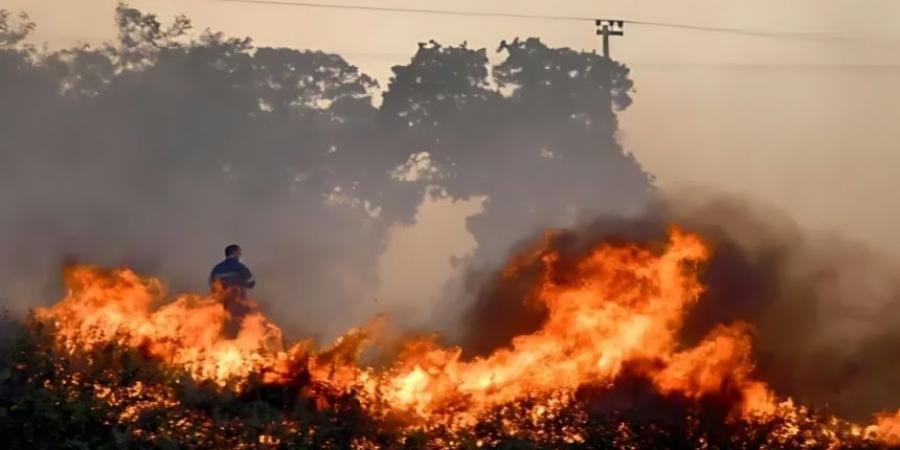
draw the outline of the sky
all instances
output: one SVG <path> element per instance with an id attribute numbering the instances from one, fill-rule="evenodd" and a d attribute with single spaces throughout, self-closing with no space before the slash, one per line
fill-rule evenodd
<path id="1" fill-rule="evenodd" d="M 341 0 L 344 4 L 607 18 L 814 34 L 815 38 L 778 38 L 626 24 L 624 37 L 613 38 L 611 55 L 632 67 L 635 84 L 634 103 L 621 117 L 620 140 L 656 178 L 665 193 L 696 187 L 737 194 L 783 209 L 802 227 L 854 240 L 900 258 L 900 209 L 895 195 L 900 189 L 900 126 L 900 2 L 885 0 L 858 1 L 850 0 L 737 1 L 711 0 L 665 1 L 633 0 L 626 2 L 575 0 L 565 2 L 460 0 L 398 1 Z M 502 38 L 537 36 L 552 45 L 591 50 L 600 45 L 590 22 L 464 17 L 241 4 L 207 0 L 132 0 L 129 4 L 167 19 L 182 12 L 192 19 L 197 29 L 209 28 L 233 36 L 251 36 L 256 44 L 337 51 L 386 86 L 392 65 L 406 62 L 421 41 L 433 39 L 450 45 L 466 41 L 470 47 L 494 49 Z M 29 13 L 38 26 L 33 41 L 57 48 L 81 42 L 96 43 L 114 37 L 113 0 L 3 0 L 0 7 Z M 433 220 L 446 212 L 440 208 L 423 208 L 419 218 L 436 226 L 456 226 L 458 230 L 446 251 L 452 255 L 471 244 L 459 221 Z M 415 247 L 414 231 L 399 229 L 394 234 L 399 246 Z M 474 213 L 473 204 L 446 204 L 462 215 Z M 450 270 L 445 258 L 432 258 L 435 270 Z M 392 264 L 389 254 L 383 264 Z"/>

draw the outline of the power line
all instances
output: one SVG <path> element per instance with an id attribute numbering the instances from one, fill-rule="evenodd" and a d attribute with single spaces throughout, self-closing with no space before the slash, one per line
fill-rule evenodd
<path id="1" fill-rule="evenodd" d="M 250 4 L 310 8 L 367 11 L 374 12 L 420 14 L 471 17 L 486 17 L 531 20 L 570 21 L 586 21 L 593 22 L 599 18 L 596 17 L 556 15 L 524 14 L 520 13 L 486 12 L 434 9 L 372 6 L 334 3 L 322 3 L 284 0 L 194 0 L 208 2 Z M 838 35 L 823 33 L 807 33 L 770 30 L 761 30 L 721 27 L 713 27 L 676 23 L 653 21 L 631 20 L 621 20 L 622 22 L 635 25 L 671 28 L 705 32 L 727 33 L 759 37 L 791 39 L 843 39 Z"/>
<path id="2" fill-rule="evenodd" d="M 879 71 L 891 71 L 900 70 L 900 64 L 861 64 L 839 63 L 749 63 L 727 62 L 628 62 L 626 66 L 645 69 L 677 70 L 681 69 L 687 70 L 700 68 L 705 69 L 766 70 L 770 69 L 787 70 L 856 70 Z"/>
<path id="3" fill-rule="evenodd" d="M 769 69 L 804 70 L 850 70 L 889 71 L 900 70 L 900 64 L 885 64 L 829 63 L 789 63 L 785 62 L 765 63 L 694 61 L 679 62 L 671 61 L 656 62 L 646 61 L 632 61 L 624 64 L 631 68 L 667 70 L 718 69 L 752 70 L 756 69 L 765 70 Z M 391 61 L 411 58 L 413 54 L 400 52 L 382 52 L 362 51 L 332 48 L 320 50 L 327 53 L 333 53 L 345 58 L 362 58 L 386 60 Z M 93 41 L 97 43 L 107 43 L 106 39 L 93 36 L 57 35 L 53 38 L 63 38 L 72 40 Z"/>
<path id="4" fill-rule="evenodd" d="M 394 12 L 415 14 L 446 15 L 472 17 L 512 18 L 516 19 L 537 20 L 578 21 L 594 21 L 594 18 L 575 16 L 536 15 L 515 13 L 483 12 L 452 10 L 426 9 L 394 7 L 387 7 L 360 5 L 329 3 L 299 2 L 283 0 L 195 0 L 210 2 L 233 3 L 254 4 L 297 7 L 327 9 L 352 10 L 378 12 Z"/>
<path id="5" fill-rule="evenodd" d="M 809 32 L 795 32 L 772 30 L 757 30 L 737 28 L 715 27 L 710 27 L 686 24 L 648 21 L 630 20 L 626 20 L 623 22 L 635 25 L 651 26 L 671 28 L 707 32 L 714 32 L 734 34 L 749 36 L 772 38 L 799 39 L 841 39 L 842 37 L 833 33 Z"/>
<path id="6" fill-rule="evenodd" d="M 766 63 L 744 62 L 685 61 L 684 62 L 668 61 L 655 62 L 649 61 L 631 61 L 624 64 L 632 68 L 671 70 L 714 69 L 790 69 L 831 70 L 869 70 L 876 71 L 883 70 L 887 71 L 900 70 L 900 64 L 880 63 L 796 63 L 782 62 Z M 387 60 L 391 61 L 412 58 L 412 54 L 404 52 L 377 52 L 361 50 L 334 48 L 320 50 L 327 53 L 333 53 L 345 58 L 361 58 Z M 109 43 L 108 39 L 95 36 L 67 34 L 50 36 L 56 39 L 67 39 L 84 43 L 102 44 Z"/>

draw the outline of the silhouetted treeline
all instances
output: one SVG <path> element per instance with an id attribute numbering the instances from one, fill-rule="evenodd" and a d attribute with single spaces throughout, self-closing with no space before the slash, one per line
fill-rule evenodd
<path id="1" fill-rule="evenodd" d="M 6 12 L 0 18 L 0 197 L 3 207 L 0 229 L 0 291 L 17 310 L 47 300 L 57 282 L 55 268 L 66 258 L 104 264 L 128 263 L 187 288 L 200 287 L 210 264 L 227 242 L 240 241 L 259 274 L 266 274 L 258 295 L 275 303 L 273 309 L 293 312 L 282 319 L 317 330 L 357 323 L 372 312 L 355 306 L 376 282 L 374 269 L 390 224 L 409 223 L 429 188 L 455 198 L 487 196 L 486 209 L 468 222 L 479 246 L 472 263 L 499 260 L 513 243 L 542 226 L 559 225 L 584 212 L 616 213 L 635 207 L 651 191 L 652 179 L 617 142 L 615 108 L 627 108 L 632 84 L 626 67 L 596 54 L 548 47 L 536 38 L 501 43 L 504 59 L 492 67 L 485 50 L 423 42 L 407 64 L 396 66 L 381 96 L 377 82 L 336 54 L 281 48 L 254 47 L 248 39 L 236 39 L 210 32 L 192 34 L 190 20 L 181 16 L 169 25 L 122 4 L 115 10 L 119 39 L 107 45 L 48 52 L 23 44 L 33 25 Z"/>

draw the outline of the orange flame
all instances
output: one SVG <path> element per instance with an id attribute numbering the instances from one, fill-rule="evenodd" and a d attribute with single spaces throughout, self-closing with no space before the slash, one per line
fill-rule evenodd
<path id="1" fill-rule="evenodd" d="M 273 368 L 281 361 L 305 348 L 307 342 L 298 343 L 288 351 L 284 350 L 281 330 L 258 312 L 249 314 L 243 321 L 235 339 L 225 339 L 221 337 L 228 315 L 219 296 L 181 295 L 168 304 L 160 304 L 163 298 L 162 286 L 157 279 L 143 279 L 128 269 L 105 271 L 85 265 L 67 269 L 65 276 L 68 292 L 63 300 L 51 308 L 35 310 L 37 319 L 54 323 L 58 339 L 69 352 L 91 347 L 99 343 L 117 340 L 127 345 L 144 347 L 153 355 L 171 364 L 182 367 L 199 380 L 211 380 L 224 385 L 227 381 L 244 377 L 253 372 Z"/>
<path id="2" fill-rule="evenodd" d="M 871 425 L 866 428 L 866 432 L 878 440 L 892 446 L 900 446 L 900 408 L 894 413 L 885 413 L 877 415 L 875 424 Z"/>
<path id="3" fill-rule="evenodd" d="M 61 347 L 71 351 L 114 340 L 136 347 L 140 346 L 167 363 L 186 369 L 197 380 L 211 380 L 223 386 L 246 379 L 250 373 L 265 373 L 265 382 L 277 383 L 289 378 L 291 368 L 301 361 L 315 380 L 359 393 L 365 407 L 375 414 L 401 416 L 418 424 L 439 423 L 459 427 L 472 425 L 489 409 L 523 398 L 544 398 L 557 403 L 583 385 L 613 385 L 626 368 L 640 371 L 662 394 L 679 394 L 691 400 L 726 391 L 739 393 L 743 400 L 733 413 L 744 418 L 774 414 L 777 409 L 793 408 L 791 401 L 779 402 L 766 384 L 753 379 L 750 326 L 739 323 L 718 326 L 695 347 L 680 348 L 676 338 L 687 312 L 703 292 L 696 269 L 709 255 L 700 237 L 672 228 L 666 247 L 656 250 L 637 245 L 598 245 L 572 264 L 563 264 L 563 256 L 551 246 L 554 235 L 548 234 L 539 246 L 514 258 L 502 276 L 515 277 L 526 267 L 541 267 L 532 297 L 544 305 L 548 317 L 536 332 L 515 337 L 509 346 L 484 357 L 464 361 L 459 348 L 439 346 L 435 339 L 410 339 L 394 362 L 382 371 L 358 365 L 357 358 L 380 328 L 381 320 L 347 333 L 329 348 L 316 352 L 308 340 L 285 347 L 281 330 L 258 311 L 245 316 L 235 339 L 223 338 L 222 331 L 229 318 L 219 295 L 181 295 L 165 305 L 162 287 L 156 279 L 142 279 L 129 269 L 106 271 L 90 267 L 77 267 L 66 272 L 67 296 L 53 307 L 36 311 L 37 319 L 54 324 Z M 896 416 L 884 416 L 866 432 L 883 440 L 900 439 L 900 410 Z M 538 418 L 553 405 L 547 403 L 532 411 Z"/>

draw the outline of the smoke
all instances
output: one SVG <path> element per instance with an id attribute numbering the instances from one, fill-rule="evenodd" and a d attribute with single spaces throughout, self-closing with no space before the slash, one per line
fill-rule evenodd
<path id="1" fill-rule="evenodd" d="M 896 281 L 900 268 L 884 256 L 857 243 L 832 235 L 817 235 L 804 231 L 779 212 L 733 198 L 704 198 L 693 193 L 684 197 L 694 199 L 676 201 L 672 212 L 677 220 L 707 236 L 716 252 L 704 275 L 709 290 L 688 319 L 685 340 L 700 338 L 702 331 L 714 322 L 741 320 L 751 323 L 756 330 L 755 341 L 759 373 L 778 391 L 815 406 L 830 408 L 848 417 L 862 420 L 875 412 L 890 410 L 900 401 L 892 384 L 900 375 L 900 363 L 893 355 L 900 344 L 900 284 Z"/>
<path id="2" fill-rule="evenodd" d="M 188 17 L 167 22 L 120 4 L 114 14 L 120 37 L 107 45 L 46 52 L 22 44 L 33 27 L 27 18 L 0 15 L 0 205 L 0 296 L 16 314 L 59 299 L 61 265 L 76 262 L 109 266 L 126 265 L 164 280 L 170 291 L 204 290 L 208 272 L 228 244 L 239 243 L 259 283 L 254 295 L 291 334 L 315 335 L 326 339 L 383 311 L 403 326 L 420 326 L 434 311 L 422 304 L 456 291 L 454 273 L 466 266 L 490 266 L 501 260 L 518 238 L 545 226 L 566 224 L 581 210 L 625 211 L 652 195 L 651 177 L 617 144 L 614 108 L 627 108 L 631 86 L 626 67 L 591 53 L 548 47 L 536 39 L 516 40 L 499 50 L 505 58 L 491 67 L 485 50 L 423 42 L 382 86 L 338 55 L 281 48 L 254 47 L 249 39 L 233 39 L 212 32 L 194 33 Z M 429 220 L 432 205 L 469 205 L 451 220 Z M 450 242 L 464 242 L 470 251 L 443 248 L 445 264 L 415 258 Z"/>
<path id="3" fill-rule="evenodd" d="M 378 105 L 378 84 L 336 54 L 260 47 L 216 34 L 190 35 L 190 21 L 181 17 L 169 26 L 124 5 L 117 10 L 120 40 L 103 48 L 75 48 L 48 54 L 21 45 L 31 28 L 27 20 L 0 14 L 0 250 L 0 294 L 16 312 L 54 301 L 59 295 L 59 268 L 69 261 L 128 266 L 162 277 L 173 291 L 203 289 L 207 273 L 227 243 L 240 243 L 260 283 L 256 294 L 276 320 L 294 333 L 332 335 L 384 311 L 403 325 L 418 326 L 429 316 L 472 354 L 482 354 L 539 325 L 544 314 L 524 298 L 532 279 L 500 280 L 492 272 L 521 238 L 544 228 L 578 225 L 557 242 L 564 255 L 575 256 L 600 240 L 658 241 L 671 221 L 704 235 L 715 251 L 703 275 L 708 290 L 689 317 L 682 339 L 689 344 L 705 334 L 713 323 L 743 320 L 755 326 L 758 370 L 780 393 L 854 417 L 897 406 L 898 398 L 889 391 L 900 372 L 894 353 L 900 344 L 897 269 L 856 243 L 805 233 L 782 214 L 733 197 L 715 198 L 695 193 L 674 196 L 634 219 L 626 219 L 653 197 L 652 177 L 617 143 L 617 110 L 629 107 L 631 85 L 627 67 L 592 54 L 548 47 L 536 39 L 516 40 L 501 49 L 506 59 L 491 67 L 485 50 L 422 42 L 405 65 L 395 66 Z M 433 219 L 426 199 L 440 204 L 481 203 L 481 208 L 460 208 L 467 221 Z M 413 258 L 447 243 L 453 233 L 473 251 L 443 247 L 456 265 Z"/>
<path id="4" fill-rule="evenodd" d="M 830 235 L 819 236 L 801 229 L 780 211 L 733 196 L 691 190 L 672 194 L 634 219 L 610 217 L 591 220 L 551 238 L 552 248 L 562 255 L 562 264 L 577 262 L 585 250 L 602 243 L 637 242 L 656 247 L 665 242 L 666 230 L 672 223 L 702 235 L 713 251 L 700 276 L 706 290 L 688 315 L 679 340 L 686 346 L 694 345 L 716 325 L 741 321 L 752 324 L 758 375 L 781 395 L 861 421 L 880 411 L 891 411 L 900 400 L 893 385 L 900 375 L 900 362 L 893 356 L 900 345 L 900 284 L 897 280 L 898 268 L 885 257 L 858 244 Z M 546 317 L 538 302 L 529 301 L 540 267 L 532 271 L 520 270 L 515 278 L 496 274 L 470 273 L 477 300 L 465 311 L 459 342 L 470 356 L 484 354 L 508 344 L 513 336 L 534 331 Z M 523 253 L 534 245 L 526 242 L 519 247 Z"/>

